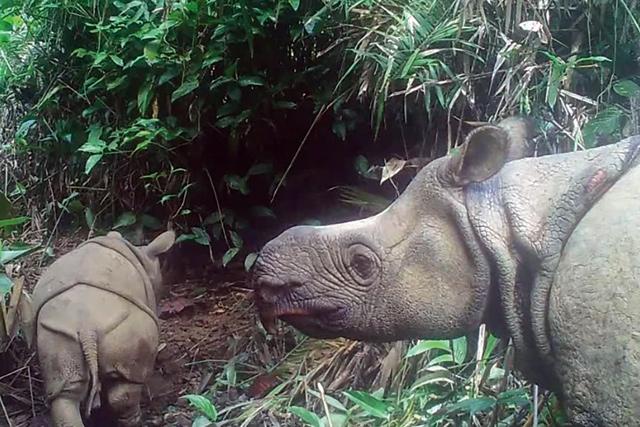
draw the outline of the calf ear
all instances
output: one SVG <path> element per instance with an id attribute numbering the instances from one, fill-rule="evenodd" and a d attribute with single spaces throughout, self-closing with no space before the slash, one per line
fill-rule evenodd
<path id="1" fill-rule="evenodd" d="M 467 137 L 459 152 L 453 155 L 448 164 L 448 176 L 452 185 L 463 186 L 473 182 L 481 182 L 495 175 L 504 165 L 508 159 L 510 137 L 508 133 L 500 127 L 491 125 L 486 125 L 471 132 Z"/>
<path id="2" fill-rule="evenodd" d="M 161 234 L 153 240 L 150 244 L 146 246 L 145 250 L 149 256 L 154 257 L 166 252 L 172 247 L 175 242 L 175 231 L 170 230 Z"/>

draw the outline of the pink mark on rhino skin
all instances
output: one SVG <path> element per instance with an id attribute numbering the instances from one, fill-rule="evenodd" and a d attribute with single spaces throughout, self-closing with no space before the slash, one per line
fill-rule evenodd
<path id="1" fill-rule="evenodd" d="M 586 188 L 589 193 L 599 189 L 605 182 L 607 178 L 607 174 L 605 170 L 599 169 L 590 179 L 587 184 Z"/>

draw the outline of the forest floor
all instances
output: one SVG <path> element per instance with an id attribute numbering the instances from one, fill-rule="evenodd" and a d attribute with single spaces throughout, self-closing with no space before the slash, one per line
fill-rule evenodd
<path id="1" fill-rule="evenodd" d="M 200 394 L 216 387 L 215 403 L 218 409 L 261 397 L 278 384 L 278 379 L 268 373 L 267 366 L 272 366 L 297 344 L 289 332 L 277 338 L 268 337 L 259 324 L 253 306 L 251 290 L 246 287 L 246 273 L 240 264 L 217 270 L 207 257 L 182 254 L 191 261 L 179 279 L 169 285 L 169 291 L 159 303 L 159 316 L 161 320 L 161 342 L 154 372 L 148 383 L 143 399 L 144 426 L 191 426 L 194 412 L 186 400 L 180 397 L 189 394 Z M 29 350 L 21 340 L 16 340 L 0 361 L 0 424 L 16 427 L 44 427 L 49 425 L 42 384 L 35 350 Z M 30 288 L 35 285 L 41 270 L 38 255 L 28 258 L 22 271 Z M 54 254 L 59 256 L 69 251 L 86 237 L 77 234 L 56 239 Z M 92 419 L 94 427 L 111 425 L 99 411 Z M 258 416 L 250 425 L 275 425 L 268 421 L 262 422 Z"/>

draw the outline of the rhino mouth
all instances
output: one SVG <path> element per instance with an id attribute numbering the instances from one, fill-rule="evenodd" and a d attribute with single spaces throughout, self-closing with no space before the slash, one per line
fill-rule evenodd
<path id="1" fill-rule="evenodd" d="M 309 299 L 298 299 L 290 292 L 285 295 L 281 295 L 275 300 L 271 300 L 258 291 L 255 295 L 260 321 L 267 332 L 273 334 L 277 332 L 278 320 L 285 322 L 308 336 L 324 339 L 338 337 L 347 314 L 347 309 L 338 305 Z"/>

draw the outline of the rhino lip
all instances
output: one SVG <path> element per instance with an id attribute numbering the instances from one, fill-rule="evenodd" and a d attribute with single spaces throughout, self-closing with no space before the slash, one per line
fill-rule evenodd
<path id="1" fill-rule="evenodd" d="M 310 306 L 288 304 L 284 305 L 275 305 L 265 306 L 259 303 L 260 307 L 259 314 L 260 321 L 267 332 L 274 335 L 277 331 L 277 320 L 279 319 L 288 323 L 297 323 L 301 320 L 307 318 L 312 318 L 316 319 L 324 317 L 332 317 L 338 314 L 342 311 L 339 307 L 326 305 L 308 305 Z"/>

